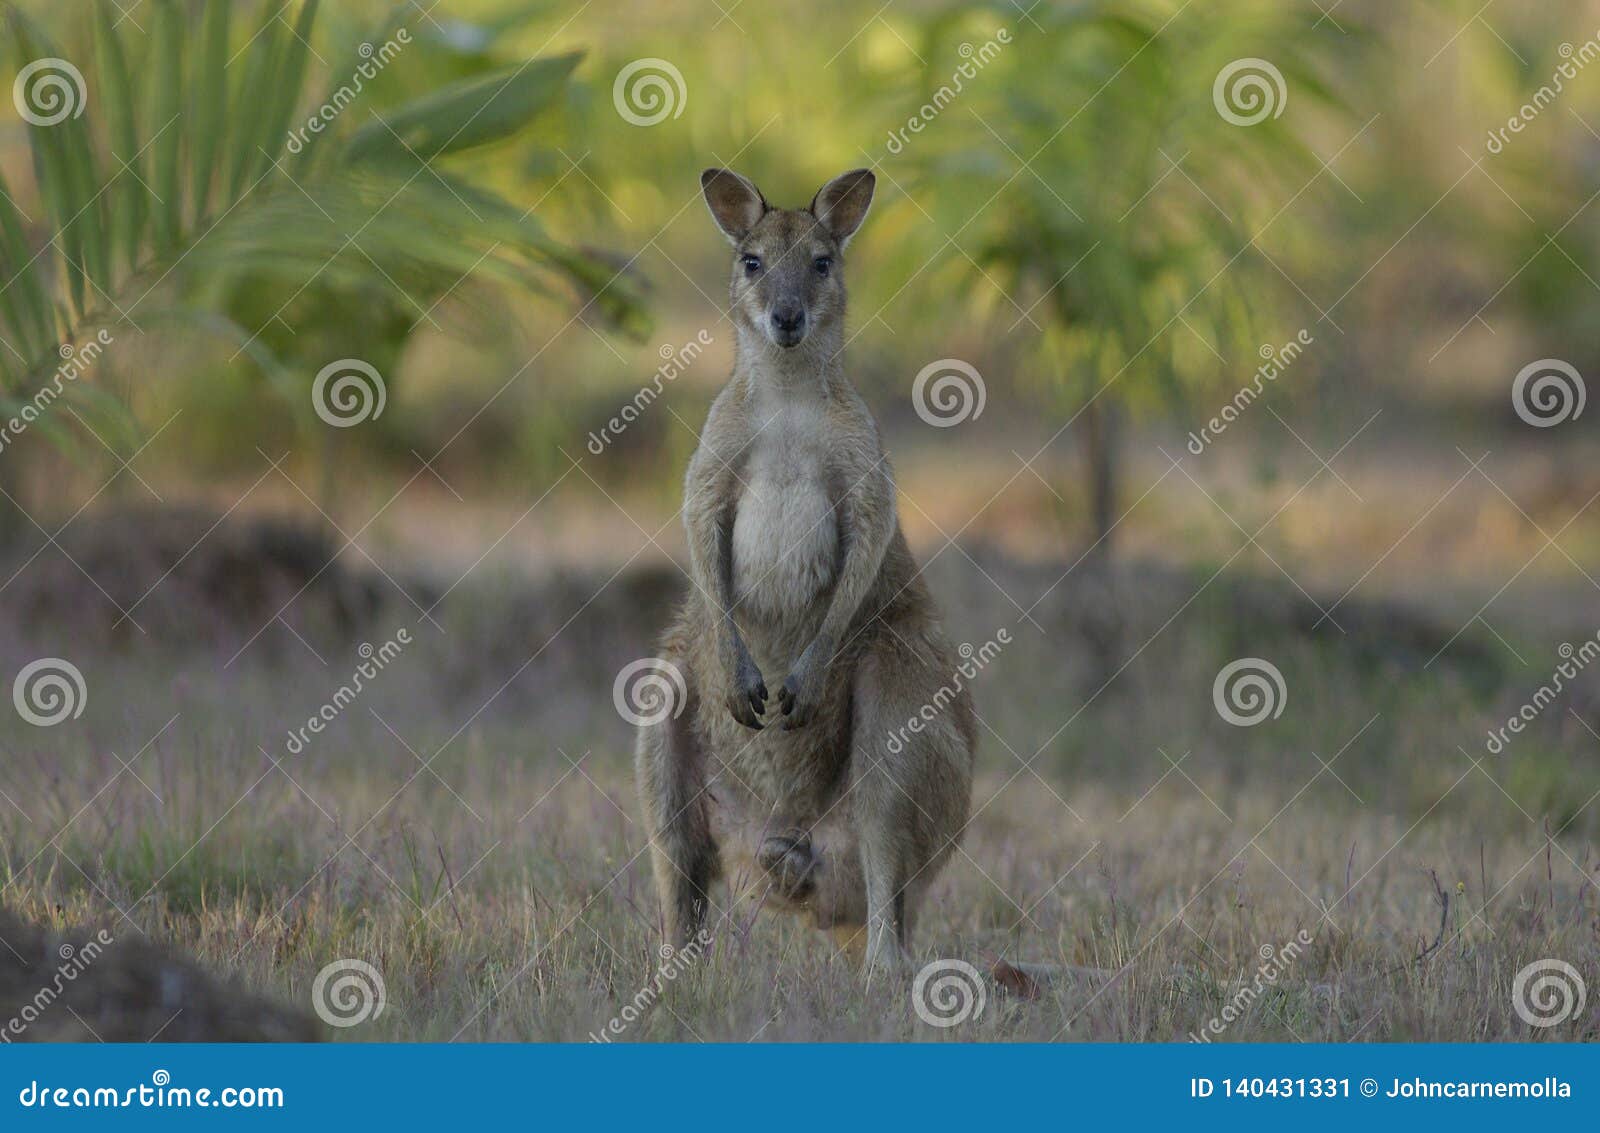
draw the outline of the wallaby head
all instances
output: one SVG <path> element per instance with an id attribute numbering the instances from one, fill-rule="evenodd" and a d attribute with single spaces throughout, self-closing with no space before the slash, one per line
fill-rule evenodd
<path id="1" fill-rule="evenodd" d="M 846 296 L 841 270 L 844 248 L 864 220 L 874 194 L 875 178 L 870 170 L 858 169 L 840 175 L 822 187 L 806 209 L 773 209 L 753 183 L 730 170 L 713 168 L 702 173 L 703 195 L 715 221 L 734 246 L 730 295 L 733 315 L 742 340 L 790 351 L 809 339 L 836 351 L 844 320 Z"/>

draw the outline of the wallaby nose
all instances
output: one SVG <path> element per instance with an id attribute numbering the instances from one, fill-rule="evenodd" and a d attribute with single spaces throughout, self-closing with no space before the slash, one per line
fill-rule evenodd
<path id="1" fill-rule="evenodd" d="M 794 335 L 803 328 L 805 321 L 805 312 L 803 308 L 797 305 L 791 306 L 784 306 L 774 307 L 771 318 L 775 329 L 785 335 Z"/>

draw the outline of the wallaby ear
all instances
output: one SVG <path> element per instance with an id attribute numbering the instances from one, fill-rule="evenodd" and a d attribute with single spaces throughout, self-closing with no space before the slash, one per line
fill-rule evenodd
<path id="1" fill-rule="evenodd" d="M 875 176 L 869 169 L 856 169 L 840 175 L 819 189 L 809 209 L 843 247 L 863 222 L 871 203 L 875 187 Z"/>
<path id="2" fill-rule="evenodd" d="M 732 242 L 737 243 L 754 227 L 768 209 L 767 203 L 757 187 L 747 179 L 727 169 L 711 168 L 702 172 L 701 181 L 704 199 L 716 223 Z"/>

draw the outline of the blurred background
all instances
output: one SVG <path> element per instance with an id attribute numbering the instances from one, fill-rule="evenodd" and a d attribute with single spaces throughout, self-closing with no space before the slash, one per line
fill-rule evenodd
<path id="1" fill-rule="evenodd" d="M 800 206 L 841 170 L 872 167 L 878 196 L 845 266 L 852 305 L 846 368 L 880 419 L 901 492 L 901 520 L 959 642 L 1018 641 L 978 682 L 995 863 L 948 882 L 992 892 L 958 931 L 992 943 L 1011 938 L 1018 908 L 1066 927 L 1063 951 L 1081 961 L 1134 956 L 1141 929 L 1118 912 L 1116 828 L 1136 810 L 1162 832 L 1227 818 L 1169 854 L 1229 862 L 1251 806 L 1310 808 L 1262 882 L 1324 911 L 1416 821 L 1436 850 L 1384 866 L 1471 878 L 1472 908 L 1515 900 L 1525 926 L 1590 925 L 1600 683 L 1580 674 L 1499 752 L 1488 740 L 1600 625 L 1595 410 L 1584 411 L 1600 264 L 1600 4 L 1156 1 L 767 5 L 736 0 L 240 3 L 24 1 L 7 6 L 0 143 L 0 383 L 11 424 L 0 437 L 0 648 L 10 677 L 41 656 L 69 660 L 85 679 L 81 721 L 5 723 L 0 813 L 9 903 L 46 920 L 72 908 L 171 937 L 271 990 L 301 981 L 295 917 L 412 970 L 427 947 L 356 912 L 400 890 L 437 932 L 458 883 L 565 887 L 593 845 L 562 826 L 529 844 L 523 818 L 546 797 L 607 832 L 606 861 L 647 893 L 626 779 L 631 731 L 612 706 L 612 678 L 651 644 L 682 579 L 681 478 L 709 404 L 730 371 L 729 252 L 698 198 L 703 167 L 734 167 L 779 205 Z M 404 625 L 416 642 L 289 772 L 268 763 L 360 660 Z M 1281 715 L 1242 729 L 1213 706 L 1213 677 L 1236 658 L 1265 658 L 1282 677 Z M 1422 930 L 1379 902 L 1365 916 L 1391 946 Z M 1147 879 L 1150 909 L 1170 912 L 1188 890 L 1158 870 Z M 1009 796 L 1044 782 L 1061 805 L 1043 820 Z M 1507 888 L 1548 874 L 1548 911 Z M 1048 884 L 1087 855 L 1084 883 Z M 451 1000 L 436 1035 L 470 1015 Z M 1404 1019 L 1373 1034 L 1430 1034 Z"/>

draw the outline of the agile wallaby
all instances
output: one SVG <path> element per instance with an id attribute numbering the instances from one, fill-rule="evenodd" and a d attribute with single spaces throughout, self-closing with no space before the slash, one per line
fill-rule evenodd
<path id="1" fill-rule="evenodd" d="M 867 970 L 904 970 L 917 902 L 956 843 L 969 814 L 976 723 L 968 693 L 946 688 L 957 664 L 900 529 L 894 484 L 873 416 L 843 374 L 843 251 L 868 211 L 876 180 L 869 170 L 850 171 L 825 184 L 806 209 L 773 209 L 752 182 L 728 170 L 710 169 L 701 176 L 704 201 L 734 248 L 730 291 L 737 350 L 732 377 L 715 401 L 687 472 L 684 511 L 694 587 L 664 637 L 658 655 L 681 672 L 688 695 L 680 713 L 640 728 L 635 765 L 670 942 L 682 946 L 700 929 L 711 903 L 710 886 L 719 877 L 811 918 L 849 946 L 864 945 Z"/>

